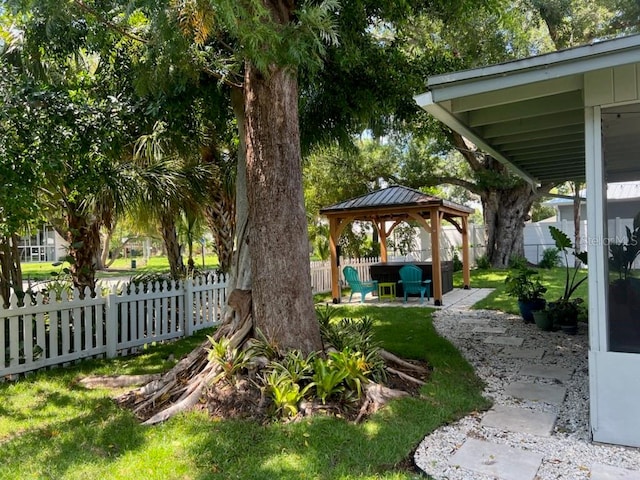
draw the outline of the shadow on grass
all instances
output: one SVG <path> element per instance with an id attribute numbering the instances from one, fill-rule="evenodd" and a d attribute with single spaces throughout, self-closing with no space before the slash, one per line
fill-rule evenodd
<path id="1" fill-rule="evenodd" d="M 472 411 L 489 408 L 489 402 L 481 396 L 482 384 L 469 365 L 451 344 L 436 334 L 426 308 L 410 312 L 404 309 L 369 307 L 346 307 L 337 318 L 369 315 L 380 320 L 376 325 L 376 333 L 386 348 L 403 357 L 426 359 L 434 369 L 430 381 L 422 390 L 422 398 L 408 398 L 394 401 L 367 421 L 357 425 L 332 418 L 315 418 L 283 426 L 279 425 L 257 426 L 249 422 L 219 422 L 212 427 L 214 431 L 193 443 L 190 453 L 198 464 L 211 464 L 213 472 L 202 473 L 197 479 L 237 478 L 250 479 L 288 479 L 415 478 L 415 473 L 395 469 L 429 432 Z M 202 425 L 191 424 L 194 437 Z M 404 345 L 405 349 L 399 350 L 392 345 Z"/>
<path id="2" fill-rule="evenodd" d="M 92 478 L 127 479 L 132 478 L 159 479 L 362 479 L 369 478 L 403 480 L 416 477 L 415 473 L 397 467 L 429 432 L 472 411 L 487 408 L 489 403 L 481 395 L 482 386 L 469 365 L 450 343 L 437 335 L 432 325 L 428 309 L 364 307 L 340 307 L 340 318 L 370 315 L 375 321 L 375 334 L 384 347 L 403 357 L 427 360 L 433 369 L 429 383 L 422 390 L 422 397 L 396 400 L 365 422 L 357 425 L 328 417 L 318 417 L 284 425 L 277 423 L 264 426 L 248 421 L 212 421 L 201 411 L 179 416 L 162 425 L 150 427 L 139 425 L 130 412 L 121 410 L 101 391 L 86 391 L 73 384 L 79 370 L 59 374 L 46 372 L 69 390 L 68 397 L 57 387 L 49 394 L 47 404 L 38 403 L 38 408 L 73 409 L 64 416 L 38 419 L 30 429 L 3 443 L 0 449 L 0 478 L 51 478 L 59 479 Z"/>

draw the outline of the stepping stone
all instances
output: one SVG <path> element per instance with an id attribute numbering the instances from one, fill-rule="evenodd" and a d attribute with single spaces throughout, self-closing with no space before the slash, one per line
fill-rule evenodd
<path id="1" fill-rule="evenodd" d="M 519 374 L 525 376 L 532 376 L 544 378 L 553 378 L 562 381 L 567 381 L 570 379 L 574 369 L 572 369 L 554 366 L 534 365 L 529 364 L 521 367 Z"/>
<path id="2" fill-rule="evenodd" d="M 520 348 L 506 347 L 502 350 L 501 355 L 511 358 L 530 359 L 542 359 L 545 353 L 545 349 L 526 349 Z"/>
<path id="3" fill-rule="evenodd" d="M 496 405 L 484 415 L 481 424 L 482 426 L 493 427 L 508 431 L 531 434 L 541 436 L 550 436 L 557 416 L 555 414 L 542 412 L 535 412 L 516 407 L 509 407 L 501 405 Z"/>
<path id="4" fill-rule="evenodd" d="M 548 385 L 525 382 L 515 382 L 506 386 L 505 393 L 516 398 L 535 401 L 540 401 L 556 405 L 560 405 L 564 399 L 566 392 L 566 388 L 558 385 Z"/>
<path id="5" fill-rule="evenodd" d="M 542 462 L 542 455 L 499 444 L 468 438 L 463 445 L 449 460 L 449 464 L 502 480 L 533 480 Z"/>
<path id="6" fill-rule="evenodd" d="M 601 464 L 593 464 L 591 468 L 590 479 L 593 480 L 640 480 L 640 472 L 622 468 Z"/>
<path id="7" fill-rule="evenodd" d="M 514 346 L 521 346 L 524 340 L 524 339 L 516 337 L 504 337 L 490 336 L 484 339 L 484 343 L 491 344 L 501 345 Z"/>
<path id="8" fill-rule="evenodd" d="M 466 324 L 476 324 L 485 325 L 490 321 L 484 318 L 464 318 L 460 320 L 459 319 L 459 323 Z"/>
<path id="9" fill-rule="evenodd" d="M 507 328 L 503 327 L 494 327 L 487 326 L 483 327 L 474 327 L 472 331 L 472 333 L 482 333 L 501 334 L 506 333 Z"/>

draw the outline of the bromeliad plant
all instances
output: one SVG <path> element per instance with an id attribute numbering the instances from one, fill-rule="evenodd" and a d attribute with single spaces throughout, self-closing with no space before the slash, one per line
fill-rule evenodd
<path id="1" fill-rule="evenodd" d="M 240 350 L 236 348 L 231 348 L 229 339 L 223 337 L 217 342 L 212 336 L 207 336 L 212 346 L 209 352 L 208 359 L 221 367 L 221 373 L 214 378 L 214 382 L 224 379 L 227 383 L 232 384 L 236 377 L 242 370 L 246 368 L 249 362 L 249 357 L 246 351 Z"/>

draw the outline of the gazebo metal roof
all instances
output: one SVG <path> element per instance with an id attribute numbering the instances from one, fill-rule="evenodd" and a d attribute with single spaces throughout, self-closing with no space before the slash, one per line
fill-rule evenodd
<path id="1" fill-rule="evenodd" d="M 427 194 L 411 188 L 397 185 L 382 189 L 340 202 L 320 210 L 321 214 L 327 215 L 347 212 L 352 213 L 370 213 L 379 218 L 392 217 L 400 211 L 406 212 L 407 208 L 429 211 L 435 208 L 443 207 L 442 210 L 450 213 L 471 214 L 474 210 L 465 206 Z"/>

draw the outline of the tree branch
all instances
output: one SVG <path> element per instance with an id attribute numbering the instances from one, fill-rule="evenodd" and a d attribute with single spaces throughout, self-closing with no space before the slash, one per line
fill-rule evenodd
<path id="1" fill-rule="evenodd" d="M 484 190 L 479 186 L 469 181 L 454 177 L 446 176 L 441 176 L 437 177 L 432 177 L 428 184 L 433 186 L 443 184 L 447 184 L 459 186 L 468 190 L 471 192 L 480 196 L 484 193 Z"/>
<path id="2" fill-rule="evenodd" d="M 470 147 L 462 136 L 458 133 L 452 130 L 449 130 L 451 139 L 455 148 L 457 149 L 467 162 L 472 170 L 476 172 L 482 171 L 484 167 L 478 159 L 477 154 L 478 152 L 470 149 Z"/>
<path id="3" fill-rule="evenodd" d="M 99 22 L 103 24 L 109 28 L 119 33 L 124 36 L 136 41 L 140 42 L 144 44 L 148 44 L 150 42 L 144 38 L 134 34 L 130 32 L 116 24 L 108 20 L 103 17 L 96 11 L 92 8 L 87 5 L 81 0 L 73 0 L 73 3 L 77 6 L 82 10 L 97 18 Z"/>

